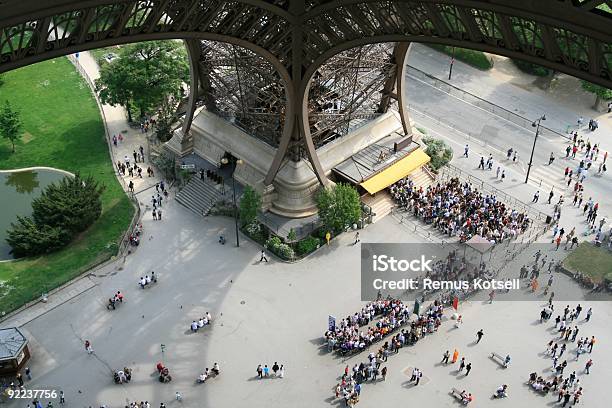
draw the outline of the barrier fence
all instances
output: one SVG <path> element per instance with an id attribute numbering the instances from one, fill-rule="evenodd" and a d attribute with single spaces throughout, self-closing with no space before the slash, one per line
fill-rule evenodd
<path id="1" fill-rule="evenodd" d="M 413 79 L 427 84 L 441 91 L 493 114 L 519 126 L 531 131 L 533 129 L 532 125 L 536 117 L 529 118 L 495 104 L 480 97 L 433 76 L 413 66 L 407 65 L 407 75 Z M 558 137 L 564 138 L 569 140 L 572 136 L 566 132 L 570 129 L 575 131 L 577 126 L 568 125 L 564 130 L 555 130 L 541 124 L 540 127 L 540 134 L 545 136 Z"/>

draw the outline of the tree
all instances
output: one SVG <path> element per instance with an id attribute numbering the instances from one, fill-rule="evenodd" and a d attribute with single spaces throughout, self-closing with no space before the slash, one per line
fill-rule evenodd
<path id="1" fill-rule="evenodd" d="M 347 226 L 358 222 L 361 216 L 361 208 L 359 194 L 355 188 L 347 184 L 343 184 L 339 183 L 334 186 L 320 189 L 316 199 L 319 212 L 319 217 L 327 229 L 336 233 L 340 232 Z"/>
<path id="2" fill-rule="evenodd" d="M 83 231 L 93 223 L 100 215 L 102 210 L 101 195 L 104 189 L 90 176 L 83 180 L 77 173 L 74 177 L 65 177 L 57 183 L 50 184 L 39 197 L 33 200 L 32 205 L 33 210 L 32 217 L 37 225 L 46 225 L 63 228 L 73 235 Z"/>
<path id="3" fill-rule="evenodd" d="M 449 163 L 452 158 L 452 150 L 444 141 L 439 139 L 435 139 L 431 137 L 425 137 L 421 140 L 427 145 L 426 154 L 430 156 L 431 160 L 429 164 L 431 168 L 435 171 L 439 170 L 440 168 Z"/>
<path id="4" fill-rule="evenodd" d="M 53 183 L 46 187 L 41 196 L 32 201 L 32 217 L 18 217 L 18 223 L 12 224 L 7 234 L 7 241 L 12 248 L 13 255 L 16 257 L 33 256 L 52 252 L 68 244 L 74 236 L 88 227 L 99 217 L 102 207 L 100 197 L 104 189 L 92 177 L 82 178 L 78 174 L 74 177 L 66 177 L 57 183 Z"/>
<path id="5" fill-rule="evenodd" d="M 261 197 L 252 187 L 246 186 L 243 192 L 242 198 L 240 200 L 240 219 L 243 226 L 249 225 L 255 221 L 260 210 L 262 202 Z"/>
<path id="6" fill-rule="evenodd" d="M 7 99 L 4 106 L 0 111 L 0 135 L 4 138 L 8 139 L 12 145 L 12 152 L 15 153 L 15 143 L 21 135 L 22 124 L 20 118 L 19 112 L 13 110 L 10 104 Z"/>
<path id="7" fill-rule="evenodd" d="M 60 227 L 53 227 L 46 225 L 38 225 L 29 217 L 22 217 L 18 216 L 18 220 L 17 224 L 11 223 L 11 227 L 7 232 L 7 241 L 12 249 L 12 253 L 15 258 L 19 258 L 27 256 L 34 256 L 49 253 L 57 250 L 66 245 L 71 239 L 70 233 L 66 230 Z"/>
<path id="8" fill-rule="evenodd" d="M 152 110 L 156 110 L 162 103 L 172 96 L 177 98 L 182 96 L 182 84 L 188 81 L 189 71 L 185 49 L 179 41 L 151 41 L 128 45 L 121 50 L 117 59 L 101 68 L 100 77 L 96 82 L 96 89 L 103 103 L 123 106 L 128 110 L 129 120 L 131 121 L 130 107 L 134 106 L 139 110 L 141 117 Z"/>
<path id="9" fill-rule="evenodd" d="M 95 80 L 95 88 L 102 103 L 114 106 L 123 106 L 126 110 L 128 114 L 128 121 L 132 122 L 131 107 L 131 103 L 134 96 L 129 84 L 131 72 L 126 64 L 118 63 L 104 65 L 100 70 L 100 77 Z"/>
<path id="10" fill-rule="evenodd" d="M 170 97 L 162 102 L 157 112 L 156 122 L 155 126 L 156 130 L 156 135 L 159 141 L 164 142 L 168 141 L 172 136 L 172 126 L 177 120 L 176 112 L 178 104 L 175 97 Z"/>
<path id="11" fill-rule="evenodd" d="M 596 95 L 595 102 L 593 108 L 598 111 L 600 105 L 602 101 L 608 100 L 612 100 L 612 89 L 597 85 L 587 81 L 581 79 L 581 84 L 583 89 Z"/>

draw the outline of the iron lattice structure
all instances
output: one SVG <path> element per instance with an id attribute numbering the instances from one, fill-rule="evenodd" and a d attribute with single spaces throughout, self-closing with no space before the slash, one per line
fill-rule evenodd
<path id="1" fill-rule="evenodd" d="M 157 39 L 186 39 L 191 61 L 191 95 L 184 130 L 188 131 L 200 90 L 206 86 L 199 64 L 202 52 L 199 40 L 219 41 L 244 47 L 266 59 L 274 68 L 281 80 L 285 95 L 284 118 L 281 110 L 278 122 L 283 127 L 280 136 L 271 136 L 271 142 L 278 149 L 266 177 L 266 184 L 271 183 L 285 157 L 296 159 L 296 146 L 306 153 L 319 180 L 325 185 L 327 179 L 316 155 L 317 134 L 313 135 L 309 113 L 317 110 L 308 97 L 312 77 L 328 59 L 343 51 L 373 43 L 396 42 L 403 44 L 413 41 L 437 43 L 486 51 L 531 62 L 612 88 L 612 1 L 606 0 L 267 0 L 0 0 L 0 72 L 47 59 L 83 50 L 125 43 Z M 396 71 L 396 83 L 400 114 L 406 119 L 400 90 L 402 76 Z M 383 100 L 393 93 L 387 80 Z M 314 123 L 334 123 L 317 115 Z M 260 132 L 258 124 L 248 123 L 253 132 Z M 405 50 L 393 53 L 396 63 Z M 235 101 L 226 108 L 238 112 Z"/>
<path id="2" fill-rule="evenodd" d="M 394 76 L 396 67 L 393 58 L 393 44 L 385 43 L 379 43 L 357 47 L 340 53 L 332 57 L 318 69 L 312 79 L 308 96 L 309 122 L 310 129 L 315 147 L 318 148 L 336 139 L 341 137 L 383 113 L 380 106 L 383 98 L 384 86 L 388 79 Z"/>
<path id="3" fill-rule="evenodd" d="M 200 62 L 201 76 L 201 88 L 199 97 L 208 110 L 226 119 L 243 130 L 248 134 L 261 140 L 277 148 L 282 132 L 286 102 L 285 92 L 279 74 L 265 58 L 245 48 L 231 44 L 209 41 L 202 41 Z"/>

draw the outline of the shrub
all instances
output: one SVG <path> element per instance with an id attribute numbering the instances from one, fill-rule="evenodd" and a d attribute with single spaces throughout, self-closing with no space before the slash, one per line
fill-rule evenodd
<path id="1" fill-rule="evenodd" d="M 449 163 L 452 158 L 453 152 L 452 150 L 443 140 L 435 139 L 431 137 L 424 137 L 423 142 L 427 145 L 426 154 L 432 158 L 429 165 L 435 172 L 445 165 Z"/>
<path id="2" fill-rule="evenodd" d="M 296 246 L 296 251 L 298 255 L 302 256 L 310 253 L 317 249 L 317 247 L 321 245 L 321 240 L 316 237 L 310 236 L 298 242 Z"/>
<path id="3" fill-rule="evenodd" d="M 176 180 L 176 164 L 173 155 L 164 151 L 158 156 L 152 157 L 151 161 L 162 173 L 165 179 L 170 180 Z"/>
<path id="4" fill-rule="evenodd" d="M 49 253 L 57 250 L 63 247 L 70 241 L 71 237 L 70 233 L 66 230 L 60 227 L 54 227 L 47 225 L 38 226 L 30 217 L 18 217 L 17 224 L 11 223 L 11 229 L 8 231 L 6 240 L 12 248 L 12 253 L 15 258 L 19 258 L 27 256 L 35 256 Z"/>
<path id="5" fill-rule="evenodd" d="M 102 210 L 101 195 L 104 190 L 90 175 L 87 179 L 82 179 L 78 173 L 75 177 L 65 177 L 57 183 L 50 184 L 39 197 L 33 200 L 32 205 L 33 212 L 32 217 L 37 226 L 46 225 L 65 229 L 73 235 L 86 229 L 100 216 Z"/>
<path id="6" fill-rule="evenodd" d="M 12 246 L 14 257 L 32 256 L 52 252 L 68 244 L 76 234 L 85 230 L 100 216 L 102 208 L 101 197 L 104 187 L 99 185 L 91 176 L 83 180 L 78 174 L 74 177 L 65 177 L 57 183 L 53 183 L 46 187 L 42 194 L 32 202 L 32 217 L 18 218 L 18 224 L 11 224 L 11 228 L 8 232 L 7 242 Z"/>
<path id="7" fill-rule="evenodd" d="M 244 190 L 239 204 L 240 212 L 240 219 L 243 226 L 251 223 L 256 220 L 257 216 L 261 209 L 262 200 L 260 195 L 250 186 L 246 186 Z"/>
<path id="8" fill-rule="evenodd" d="M 543 67 L 539 65 L 523 61 L 524 60 L 511 59 L 514 65 L 522 71 L 529 74 L 542 77 L 549 75 L 552 71 L 547 68 Z"/>
<path id="9" fill-rule="evenodd" d="M 359 194 L 355 188 L 347 184 L 338 183 L 332 187 L 323 188 L 319 190 L 316 200 L 319 213 L 319 217 L 327 229 L 337 233 L 341 231 L 347 226 L 359 222 L 361 215 L 361 207 Z"/>
<path id="10" fill-rule="evenodd" d="M 469 49 L 454 47 L 448 46 L 436 44 L 433 44 L 429 47 L 433 48 L 450 56 L 454 56 L 456 60 L 459 60 L 480 70 L 488 70 L 492 68 L 493 64 L 492 60 L 485 55 L 482 51 L 473 50 Z"/>
<path id="11" fill-rule="evenodd" d="M 295 253 L 293 249 L 288 245 L 282 242 L 280 238 L 276 236 L 274 236 L 266 240 L 265 247 L 279 256 L 284 259 L 290 260 L 295 258 Z"/>

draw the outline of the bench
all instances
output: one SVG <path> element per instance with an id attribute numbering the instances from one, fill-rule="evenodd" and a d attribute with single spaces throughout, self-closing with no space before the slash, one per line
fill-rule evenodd
<path id="1" fill-rule="evenodd" d="M 456 399 L 457 399 L 462 402 L 463 402 L 463 398 L 462 391 L 459 390 L 453 387 L 451 391 L 451 395 Z"/>
<path id="2" fill-rule="evenodd" d="M 502 356 L 502 355 L 495 352 L 492 352 L 489 358 L 497 362 L 505 368 L 507 368 L 506 361 L 506 357 Z"/>

